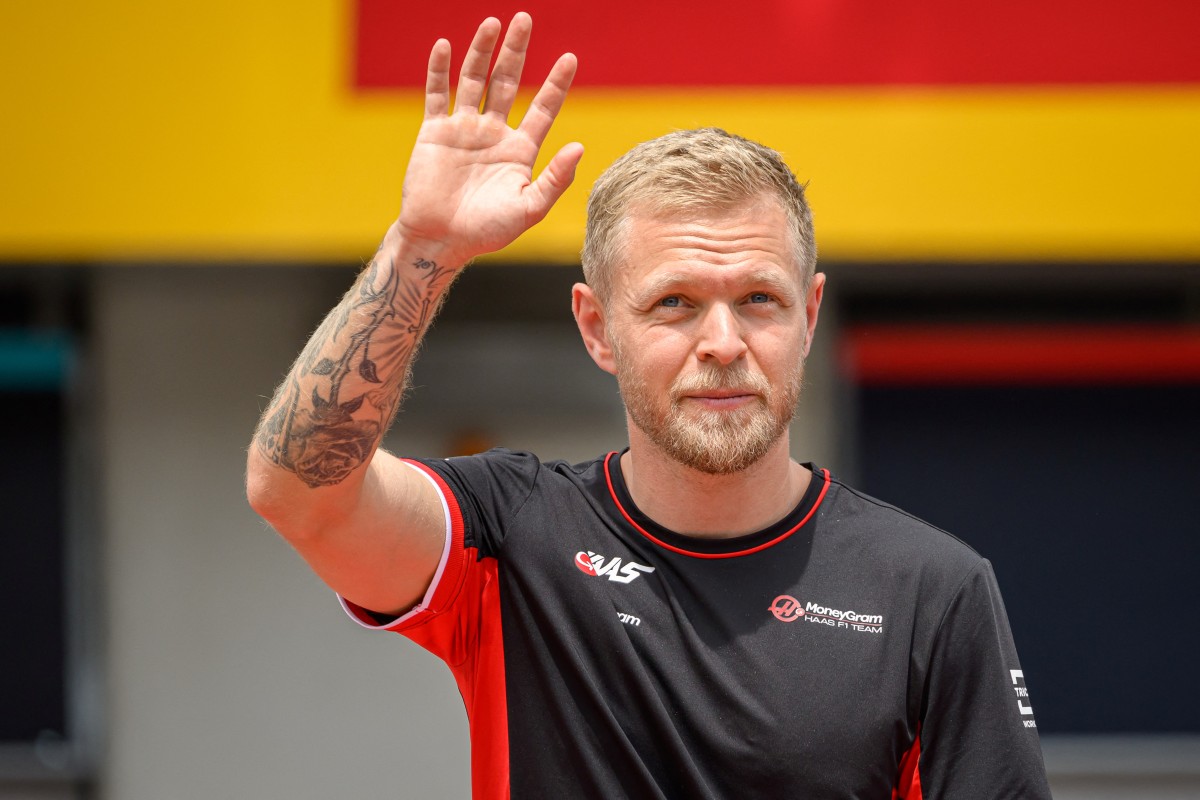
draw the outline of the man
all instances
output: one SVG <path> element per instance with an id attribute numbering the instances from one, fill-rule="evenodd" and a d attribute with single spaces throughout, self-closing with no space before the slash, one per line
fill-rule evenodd
<path id="1" fill-rule="evenodd" d="M 567 144 L 532 181 L 536 154 L 562 105 L 577 65 L 572 55 L 561 56 L 516 129 L 507 125 L 532 27 L 527 14 L 515 16 L 488 78 L 501 23 L 491 18 L 479 26 L 450 104 L 448 42 L 437 41 L 430 57 L 424 122 L 406 174 L 402 210 L 368 269 L 311 339 L 262 420 L 249 456 L 248 492 L 253 506 L 293 544 L 363 625 L 401 632 L 443 658 L 453 670 L 471 718 L 473 790 L 476 798 L 1000 798 L 1049 798 L 1031 712 L 999 595 L 988 563 L 952 537 L 790 459 L 788 435 L 826 279 L 816 272 L 811 217 L 800 185 L 775 151 L 713 129 L 672 134 L 633 149 L 598 180 L 591 197 L 583 261 L 587 284 L 574 287 L 573 308 L 584 343 L 597 365 L 616 376 L 628 411 L 629 447 L 576 467 L 503 450 L 450 460 L 404 461 L 376 448 L 400 401 L 412 356 L 451 279 L 475 256 L 501 248 L 541 219 L 571 181 L 583 147 Z"/>

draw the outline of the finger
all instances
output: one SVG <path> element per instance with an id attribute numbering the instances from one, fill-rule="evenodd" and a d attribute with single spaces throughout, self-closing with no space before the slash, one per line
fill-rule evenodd
<path id="1" fill-rule="evenodd" d="M 454 106 L 455 112 L 470 109 L 478 110 L 486 87 L 487 75 L 491 60 L 500 31 L 500 23 L 495 17 L 489 17 L 482 22 L 477 30 L 462 66 Z"/>
<path id="2" fill-rule="evenodd" d="M 518 12 L 514 17 L 506 34 L 489 82 L 484 107 L 484 113 L 494 113 L 506 119 L 517 94 L 531 33 L 532 23 L 531 17 L 526 12 Z"/>
<path id="3" fill-rule="evenodd" d="M 573 54 L 567 53 L 560 57 L 534 98 L 518 129 L 528 136 L 540 147 L 562 107 L 577 69 L 577 59 Z"/>
<path id="4" fill-rule="evenodd" d="M 451 60 L 451 45 L 446 39 L 439 39 L 432 48 L 428 65 L 425 100 L 425 114 L 426 118 L 445 115 L 449 109 L 449 71 Z"/>
<path id="5" fill-rule="evenodd" d="M 574 141 L 560 149 L 527 190 L 530 198 L 529 211 L 529 223 L 533 224 L 543 219 L 548 212 L 574 180 L 576 170 L 584 152 L 583 145 Z"/>

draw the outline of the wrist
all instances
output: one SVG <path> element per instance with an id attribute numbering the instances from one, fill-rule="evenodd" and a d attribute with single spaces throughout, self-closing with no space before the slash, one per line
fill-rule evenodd
<path id="1" fill-rule="evenodd" d="M 398 219 L 389 228 L 385 236 L 382 248 L 396 253 L 402 259 L 421 259 L 434 262 L 439 266 L 457 271 L 465 267 L 477 254 L 471 253 L 452 242 L 438 239 L 431 239 L 417 235 L 406 228 Z"/>

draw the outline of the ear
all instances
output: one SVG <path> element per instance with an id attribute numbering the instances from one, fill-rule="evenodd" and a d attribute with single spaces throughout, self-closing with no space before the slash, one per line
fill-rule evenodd
<path id="1" fill-rule="evenodd" d="M 808 356 L 815 333 L 826 277 L 825 273 L 815 273 L 811 281 L 806 301 L 806 312 L 807 328 L 805 334 L 804 351 L 804 358 Z"/>
<path id="2" fill-rule="evenodd" d="M 616 367 L 612 349 L 609 339 L 603 307 L 590 286 L 577 282 L 572 288 L 572 306 L 577 325 L 586 348 L 595 363 L 603 370 L 615 375 Z"/>

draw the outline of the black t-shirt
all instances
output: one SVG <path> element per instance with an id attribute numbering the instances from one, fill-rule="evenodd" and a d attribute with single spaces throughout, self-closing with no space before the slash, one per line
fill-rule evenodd
<path id="1" fill-rule="evenodd" d="M 446 506 L 447 547 L 433 583 L 421 604 L 399 619 L 384 622 L 347 602 L 346 607 L 363 625 L 399 631 L 449 663 L 471 717 L 473 793 L 478 800 L 501 798 L 877 798 L 1049 798 L 1034 717 L 990 563 L 957 539 L 891 506 L 858 493 L 817 468 L 804 499 L 787 517 L 764 531 L 729 539 L 695 539 L 661 528 L 639 511 L 625 489 L 617 453 L 585 464 L 541 463 L 533 455 L 497 450 L 478 456 L 410 463 L 438 486 Z"/>

